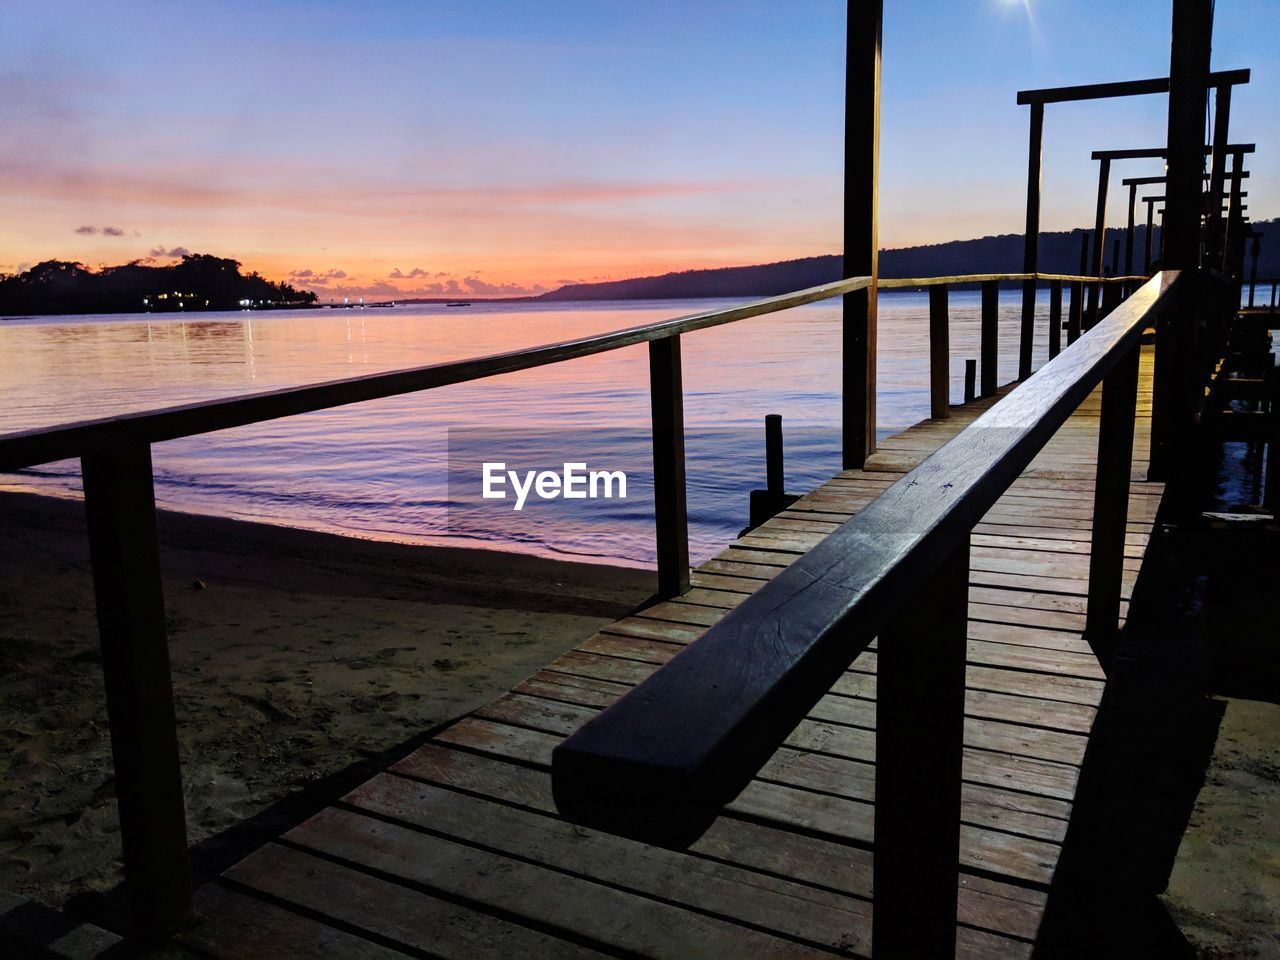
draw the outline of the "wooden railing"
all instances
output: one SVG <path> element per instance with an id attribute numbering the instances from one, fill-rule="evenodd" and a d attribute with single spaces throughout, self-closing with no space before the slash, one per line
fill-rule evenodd
<path id="1" fill-rule="evenodd" d="M 135 922 L 150 933 L 171 930 L 189 913 L 191 895 L 185 823 L 157 541 L 151 446 L 156 443 L 339 406 L 432 389 L 571 360 L 648 342 L 649 348 L 658 586 L 660 596 L 677 596 L 689 587 L 681 349 L 682 335 L 876 287 L 871 277 L 854 277 L 737 306 L 680 317 L 633 328 L 483 357 L 244 395 L 0 435 L 0 473 L 71 458 L 80 458 L 121 826 L 125 874 Z M 1049 282 L 1051 295 L 1049 353 L 1056 357 L 1060 348 L 1063 283 L 1072 284 L 1067 341 L 1080 337 L 1083 285 L 1099 278 L 1032 274 L 988 274 L 880 281 L 880 289 L 930 288 L 931 409 L 936 417 L 949 415 L 947 289 L 954 284 L 982 284 L 982 390 L 985 395 L 996 391 L 998 284 L 1003 281 Z M 1136 278 L 1106 278 L 1118 294 Z"/>
<path id="2" fill-rule="evenodd" d="M 873 935 L 875 956 L 954 956 L 957 895 L 970 532 L 1092 390 L 1103 385 L 1091 547 L 1087 638 L 1105 663 L 1117 628 L 1132 453 L 1140 339 L 1149 325 L 1194 301 L 1194 284 L 1184 299 L 1178 274 L 1161 273 L 1149 280 L 1123 304 L 847 522 L 746 599 L 672 660 L 559 745 L 553 753 L 553 789 L 558 810 L 576 822 L 660 845 L 684 846 L 696 839 L 754 775 L 857 656 L 878 637 Z"/>

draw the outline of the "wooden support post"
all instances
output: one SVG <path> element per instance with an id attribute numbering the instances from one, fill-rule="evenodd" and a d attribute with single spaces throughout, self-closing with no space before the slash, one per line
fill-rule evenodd
<path id="1" fill-rule="evenodd" d="M 1206 91 L 1209 70 L 1213 9 L 1213 0 L 1173 0 L 1166 182 L 1165 265 L 1171 269 L 1197 269 L 1200 261 Z"/>
<path id="2" fill-rule="evenodd" d="M 880 958 L 953 958 L 955 953 L 969 562 L 968 542 L 944 558 L 936 573 L 919 585 L 917 596 L 906 604 L 893 627 L 882 632 L 878 646 L 872 955 Z"/>
<path id="3" fill-rule="evenodd" d="M 1081 334 L 1083 309 L 1085 293 L 1083 281 L 1072 281 L 1070 288 L 1070 300 L 1067 327 L 1067 341 L 1069 345 L 1077 341 Z"/>
<path id="4" fill-rule="evenodd" d="M 1260 237 L 1256 234 L 1252 237 L 1251 250 L 1251 267 L 1248 300 L 1248 308 L 1254 308 L 1255 304 L 1255 295 L 1257 280 L 1258 265 L 1260 253 Z"/>
<path id="5" fill-rule="evenodd" d="M 1026 220 L 1024 236 L 1024 257 L 1023 272 L 1031 274 L 1038 272 L 1038 239 L 1040 219 L 1041 180 L 1044 102 L 1033 102 L 1030 106 L 1030 120 L 1028 166 Z M 1031 376 L 1034 337 L 1034 327 L 1036 284 L 1033 279 L 1023 281 L 1023 291 L 1019 351 L 1019 381 Z"/>
<path id="6" fill-rule="evenodd" d="M 1063 286 L 1061 280 L 1052 280 L 1050 286 L 1049 331 L 1048 335 L 1049 347 L 1049 355 L 1051 359 L 1059 354 L 1061 350 L 1062 324 L 1062 298 Z"/>
<path id="7" fill-rule="evenodd" d="M 684 427 L 680 338 L 676 335 L 649 342 L 653 448 L 654 488 L 659 597 L 670 598 L 684 593 L 689 588 L 688 526 L 687 522 Z"/>
<path id="8" fill-rule="evenodd" d="M 1226 146 L 1228 142 L 1231 95 L 1231 84 L 1223 84 L 1216 87 L 1215 98 L 1214 127 L 1209 188 L 1210 205 L 1205 234 L 1206 263 L 1220 263 L 1223 248 L 1224 236 L 1224 225 L 1221 208 L 1225 182 Z"/>
<path id="9" fill-rule="evenodd" d="M 1154 198 L 1148 198 L 1144 201 L 1147 205 L 1147 213 L 1145 237 L 1144 275 L 1150 276 L 1152 272 L 1152 258 L 1154 227 Z"/>
<path id="10" fill-rule="evenodd" d="M 1140 349 L 1135 345 L 1104 380 L 1102 393 L 1089 572 L 1088 602 L 1085 637 L 1105 670 L 1114 652 L 1118 628 L 1131 473 Z"/>
<path id="11" fill-rule="evenodd" d="M 1134 260 L 1135 232 L 1135 218 L 1138 184 L 1130 184 L 1125 250 L 1125 259 L 1124 276 L 1133 276 Z"/>
<path id="12" fill-rule="evenodd" d="M 1198 387 L 1193 358 L 1181 355 L 1191 348 L 1201 291 L 1196 275 L 1200 260 L 1206 86 L 1209 69 L 1213 11 L 1213 0 L 1173 0 L 1165 208 L 1162 236 L 1164 268 L 1188 271 L 1180 299 L 1183 306 L 1179 311 L 1167 311 L 1157 325 L 1156 353 L 1153 374 L 1152 425 L 1149 479 L 1167 481 L 1175 472 L 1180 448 L 1194 431 L 1193 393 Z"/>
<path id="13" fill-rule="evenodd" d="M 151 940 L 172 933 L 184 923 L 191 911 L 191 881 L 158 545 L 150 448 L 145 444 L 135 444 L 82 457 L 83 485 L 122 842 L 125 879 L 133 926 L 138 935 Z"/>
<path id="14" fill-rule="evenodd" d="M 980 353 L 981 369 L 981 396 L 986 397 L 994 395 L 998 388 L 998 351 L 999 329 L 998 325 L 999 303 L 999 281 L 983 281 L 981 287 Z"/>
<path id="15" fill-rule="evenodd" d="M 843 269 L 844 277 L 871 276 L 871 287 L 843 296 L 842 460 L 844 469 L 858 469 L 876 447 L 876 350 L 878 251 L 878 159 L 880 108 L 881 46 L 883 0 L 861 0 L 847 5 Z"/>
<path id="16" fill-rule="evenodd" d="M 1105 259 L 1105 216 L 1111 159 L 1105 157 L 1100 160 L 1093 247 L 1093 256 L 1089 275 L 1099 277 L 1103 276 Z M 1090 286 L 1088 313 L 1085 319 L 1085 328 L 1090 329 L 1098 322 L 1101 291 L 1101 284 L 1095 280 Z"/>
<path id="17" fill-rule="evenodd" d="M 973 402 L 976 398 L 976 383 L 977 363 L 977 359 L 966 359 L 965 364 L 964 393 L 964 400 L 965 404 Z"/>
<path id="18" fill-rule="evenodd" d="M 949 417 L 949 336 L 948 291 L 947 285 L 942 284 L 929 287 L 929 321 L 931 418 L 942 419 Z"/>
<path id="19" fill-rule="evenodd" d="M 766 459 L 766 486 L 770 495 L 781 496 L 785 491 L 782 421 L 781 414 L 768 414 L 765 419 Z"/>

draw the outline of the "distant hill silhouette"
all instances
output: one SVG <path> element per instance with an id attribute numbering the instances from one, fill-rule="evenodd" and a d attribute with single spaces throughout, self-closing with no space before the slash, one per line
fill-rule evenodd
<path id="1" fill-rule="evenodd" d="M 138 262 L 92 270 L 77 262 L 47 260 L 18 275 L 0 276 L 0 315 L 186 311 L 239 309 L 242 301 L 251 301 L 254 307 L 303 306 L 315 303 L 316 294 L 297 289 L 286 283 L 273 283 L 255 273 L 241 275 L 239 261 L 200 254 L 185 255 L 179 263 L 163 266 Z"/>
<path id="2" fill-rule="evenodd" d="M 828 255 L 760 265 L 687 271 L 616 281 L 569 285 L 534 298 L 540 300 L 669 299 L 772 296 L 837 280 L 842 276 L 842 256 Z M 925 277 L 985 273 L 1016 273 L 1022 270 L 1023 236 L 1017 233 L 975 239 L 880 251 L 880 275 L 884 278 Z M 1092 231 L 1076 230 L 1041 234 L 1039 247 L 1040 269 L 1043 273 L 1075 274 L 1079 273 L 1082 239 Z M 1252 224 L 1263 233 L 1259 277 L 1280 276 L 1280 219 Z M 1115 244 L 1119 242 L 1119 271 L 1124 269 L 1124 229 L 1108 229 L 1105 263 L 1109 271 Z M 1135 230 L 1134 271 L 1142 272 L 1145 247 L 1145 224 Z M 1153 238 L 1154 249 L 1158 252 L 1159 234 L 1158 227 Z"/>

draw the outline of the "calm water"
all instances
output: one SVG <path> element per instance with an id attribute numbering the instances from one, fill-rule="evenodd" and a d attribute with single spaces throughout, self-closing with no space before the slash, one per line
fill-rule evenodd
<path id="1" fill-rule="evenodd" d="M 154 449 L 157 501 L 164 507 L 395 541 L 489 546 L 643 566 L 653 561 L 647 349 L 640 346 L 531 371 L 159 444 Z M 1 319 L 0 432 L 503 351 L 702 311 L 730 301 L 539 304 L 204 314 L 192 318 L 127 315 Z M 838 470 L 839 303 L 835 300 L 685 336 L 683 340 L 691 554 L 702 561 L 734 537 L 746 522 L 748 490 L 764 486 L 763 416 L 784 415 L 787 488 L 803 491 Z M 882 435 L 927 417 L 927 296 L 889 291 L 880 296 L 879 423 Z M 479 498 L 480 462 L 499 459 L 521 472 L 574 461 L 629 474 L 627 499 L 532 501 L 518 514 L 508 502 Z M 953 398 L 961 398 L 964 358 L 978 356 L 978 292 L 951 293 Z M 0 477 L 0 487 L 72 495 L 80 492 L 77 461 Z M 1017 291 L 1002 294 L 1000 381 L 1016 374 Z M 1047 301 L 1040 306 L 1037 363 L 1045 356 Z"/>

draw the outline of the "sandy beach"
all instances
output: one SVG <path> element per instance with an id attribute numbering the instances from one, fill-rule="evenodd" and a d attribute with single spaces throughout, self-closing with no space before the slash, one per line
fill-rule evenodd
<path id="1" fill-rule="evenodd" d="M 235 853 L 234 826 L 256 815 L 267 834 L 304 810 L 306 791 L 335 796 L 342 771 L 412 740 L 493 698 L 649 596 L 654 578 L 644 571 L 552 561 L 493 551 L 403 546 L 190 515 L 162 513 L 159 520 L 176 705 L 191 840 L 211 869 Z M 79 892 L 109 890 L 119 882 L 119 838 L 82 507 L 76 502 L 5 493 L 0 505 L 0 888 L 58 905 Z"/>

